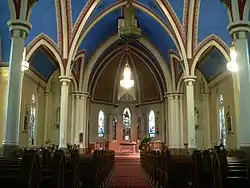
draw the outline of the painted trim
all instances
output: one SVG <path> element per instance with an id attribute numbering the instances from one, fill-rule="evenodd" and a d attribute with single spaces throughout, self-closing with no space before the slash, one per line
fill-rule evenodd
<path id="1" fill-rule="evenodd" d="M 163 0 L 156 0 L 156 1 L 163 12 L 167 18 L 170 23 L 170 24 L 172 27 L 177 39 L 178 44 L 179 42 L 180 47 L 180 51 L 181 51 L 180 55 L 183 60 L 184 64 L 184 71 L 186 75 L 189 75 L 189 68 L 188 61 L 187 57 L 186 50 L 183 39 L 183 36 L 179 29 L 180 26 L 175 22 L 175 18 L 173 17 L 168 9 L 169 7 L 166 5 L 167 1 Z"/>
<path id="2" fill-rule="evenodd" d="M 224 42 L 218 37 L 214 35 L 210 35 L 200 43 L 195 53 L 191 68 L 191 76 L 194 76 L 195 66 L 196 68 L 197 62 L 198 62 L 200 58 L 207 49 L 211 47 L 215 47 L 223 54 L 225 58 L 228 62 L 230 61 L 229 48 L 227 45 L 223 44 Z"/>
<path id="3" fill-rule="evenodd" d="M 69 45 L 68 47 L 69 36 L 68 34 L 69 34 L 68 22 L 67 17 L 67 10 L 66 3 L 68 3 L 64 0 L 61 0 L 59 4 L 61 16 L 62 20 L 61 18 L 62 23 L 61 23 L 62 39 L 62 53 L 63 59 L 66 59 L 68 54 L 68 49 Z"/>
<path id="4" fill-rule="evenodd" d="M 74 58 L 76 51 L 77 53 L 78 48 L 76 48 L 76 46 L 79 41 L 79 39 L 88 19 L 97 6 L 99 4 L 100 0 L 92 0 L 94 1 L 89 1 L 91 2 L 90 5 L 88 5 L 86 9 L 87 10 L 83 9 L 78 18 L 75 25 L 74 24 L 73 33 L 72 39 L 68 56 L 68 58 L 65 75 L 70 75 L 70 69 L 72 61 Z"/>
<path id="5" fill-rule="evenodd" d="M 30 61 L 32 56 L 40 46 L 46 46 L 54 56 L 55 56 L 60 68 L 61 77 L 63 74 L 64 76 L 64 68 L 62 60 L 60 55 L 57 49 L 52 45 L 51 44 L 43 35 L 40 35 L 36 38 L 32 40 L 36 40 L 32 45 L 33 41 L 31 41 L 30 46 L 28 46 L 27 55 L 26 54 L 26 59 L 28 62 Z"/>

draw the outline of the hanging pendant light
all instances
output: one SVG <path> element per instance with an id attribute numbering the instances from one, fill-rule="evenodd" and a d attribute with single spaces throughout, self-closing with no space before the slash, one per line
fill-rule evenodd
<path id="1" fill-rule="evenodd" d="M 134 85 L 134 80 L 131 79 L 131 70 L 129 66 L 128 60 L 126 57 L 125 63 L 123 79 L 121 80 L 120 81 L 120 86 L 126 89 L 129 89 L 133 87 Z"/>

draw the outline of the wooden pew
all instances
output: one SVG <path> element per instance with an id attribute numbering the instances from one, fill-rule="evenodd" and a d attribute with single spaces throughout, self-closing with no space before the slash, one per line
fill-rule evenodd
<path id="1" fill-rule="evenodd" d="M 213 179 L 216 187 L 221 188 L 231 188 L 238 187 L 245 188 L 250 186 L 248 174 L 249 166 L 248 162 L 243 158 L 231 157 L 227 157 L 226 151 L 224 150 L 217 150 L 214 152 L 213 159 L 213 163 L 212 161 L 213 167 Z"/>
<path id="2" fill-rule="evenodd" d="M 40 162 L 38 154 L 39 153 L 35 150 L 26 150 L 23 155 L 22 160 L 13 160 L 1 158 L 0 161 L 0 181 L 1 187 L 16 188 L 20 187 L 21 188 L 25 187 L 29 188 L 30 187 L 35 188 L 39 186 L 39 180 L 40 176 L 39 169 Z"/>
<path id="3" fill-rule="evenodd" d="M 95 150 L 93 154 L 94 155 L 81 155 L 80 158 L 80 185 L 83 187 L 89 187 L 96 188 L 102 186 L 104 186 L 106 178 L 112 170 L 114 165 L 114 158 L 115 154 L 114 151 L 106 150 Z"/>
<path id="4" fill-rule="evenodd" d="M 227 156 L 226 150 L 218 148 L 211 152 L 207 150 L 203 151 L 195 151 L 193 154 L 193 158 L 195 169 L 194 179 L 193 183 L 196 188 L 210 188 L 215 187 L 221 188 L 240 187 L 244 188 L 245 187 L 249 187 L 249 179 L 248 175 L 249 165 L 244 158 L 231 157 Z"/>
<path id="5" fill-rule="evenodd" d="M 144 169 L 148 175 L 151 180 L 153 181 L 156 186 L 169 187 L 187 187 L 189 182 L 192 182 L 193 166 L 192 160 L 191 156 L 181 155 L 175 155 L 171 156 L 169 150 L 162 152 L 161 153 L 153 151 L 147 151 L 141 152 L 141 156 L 142 160 L 141 165 Z M 185 172 L 190 172 L 188 173 Z"/>

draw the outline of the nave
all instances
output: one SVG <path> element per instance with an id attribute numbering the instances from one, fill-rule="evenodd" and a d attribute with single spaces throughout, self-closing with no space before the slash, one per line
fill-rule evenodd
<path id="1" fill-rule="evenodd" d="M 192 154 L 187 151 L 184 152 L 174 153 L 167 149 L 161 151 L 152 150 L 142 151 L 136 154 L 126 153 L 116 153 L 110 150 L 96 150 L 92 153 L 83 155 L 76 149 L 72 149 L 65 152 L 64 150 L 33 149 L 19 150 L 16 154 L 16 159 L 0 158 L 0 183 L 3 187 L 14 188 L 52 188 L 56 187 L 65 188 L 86 188 L 90 187 L 97 188 L 128 188 L 132 187 L 137 188 L 239 188 L 248 188 L 250 185 L 249 171 L 250 167 L 247 158 L 244 153 L 238 150 L 230 153 L 221 146 L 216 146 L 215 148 L 203 151 L 195 150 Z"/>

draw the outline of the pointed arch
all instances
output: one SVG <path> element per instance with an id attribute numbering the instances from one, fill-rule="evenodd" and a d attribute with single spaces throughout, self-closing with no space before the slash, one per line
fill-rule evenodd
<path id="1" fill-rule="evenodd" d="M 155 117 L 155 113 L 152 109 L 149 113 L 148 118 L 148 131 L 149 137 L 154 138 L 156 133 L 156 126 Z"/>
<path id="2" fill-rule="evenodd" d="M 103 138 L 105 133 L 105 122 L 104 124 L 105 120 L 105 116 L 104 111 L 100 110 L 98 114 L 98 136 L 99 138 Z"/>
<path id="3" fill-rule="evenodd" d="M 34 53 L 40 48 L 38 47 L 44 46 L 54 55 L 58 63 L 60 68 L 60 73 L 62 77 L 65 71 L 62 59 L 57 49 L 53 44 L 54 43 L 50 41 L 53 39 L 49 39 L 46 35 L 42 33 L 36 38 L 28 45 L 27 50 L 26 60 L 29 62 Z"/>
<path id="4" fill-rule="evenodd" d="M 201 57 L 206 51 L 208 49 L 211 47 L 215 47 L 216 48 L 224 55 L 225 58 L 229 63 L 230 59 L 229 48 L 220 38 L 215 35 L 210 35 L 210 36 L 203 40 L 198 46 L 196 50 L 192 64 L 191 71 L 191 76 L 194 76 L 195 68 L 198 62 Z"/>

